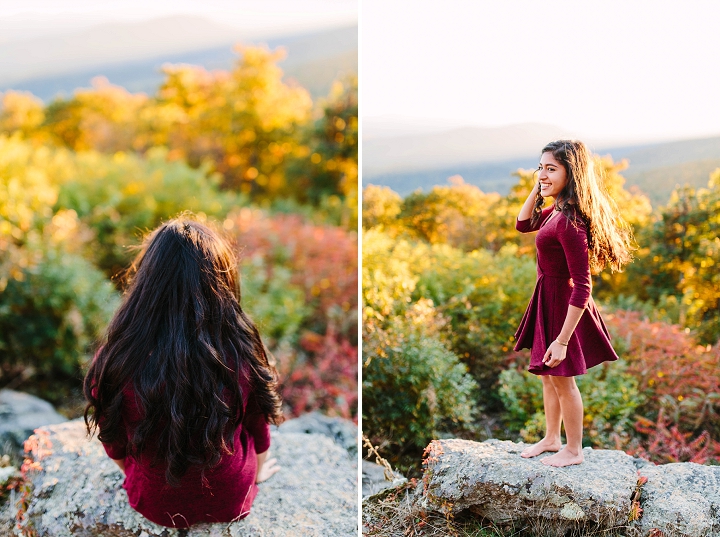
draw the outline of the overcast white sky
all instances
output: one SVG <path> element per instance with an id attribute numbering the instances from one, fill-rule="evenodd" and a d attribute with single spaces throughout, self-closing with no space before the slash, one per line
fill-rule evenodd
<path id="1" fill-rule="evenodd" d="M 494 1 L 362 0 L 362 115 L 375 125 L 384 116 L 399 116 L 411 119 L 449 120 L 459 124 L 494 126 L 528 122 L 548 123 L 595 139 L 665 139 L 720 135 L 720 2 L 705 0 L 667 1 L 663 0 L 545 1 L 524 0 Z"/>
<path id="2" fill-rule="evenodd" d="M 100 22 L 117 21 L 134 21 L 180 14 L 197 15 L 246 30 L 248 34 L 296 29 L 300 30 L 356 23 L 358 19 L 358 0 L 91 0 L 0 0 L 0 30 L 7 28 L 25 28 L 34 35 L 37 29 L 57 30 L 58 21 L 62 21 L 62 27 L 80 27 Z"/>

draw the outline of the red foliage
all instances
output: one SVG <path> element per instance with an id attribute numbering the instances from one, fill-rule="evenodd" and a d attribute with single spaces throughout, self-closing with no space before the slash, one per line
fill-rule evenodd
<path id="1" fill-rule="evenodd" d="M 617 338 L 622 339 L 626 350 L 624 357 L 629 364 L 628 372 L 638 377 L 640 390 L 649 398 L 644 407 L 646 417 L 640 418 L 635 429 L 648 438 L 633 453 L 648 456 L 656 462 L 667 462 L 679 460 L 704 461 L 720 458 L 719 444 L 711 437 L 720 435 L 720 417 L 717 410 L 720 399 L 720 344 L 714 347 L 697 345 L 693 336 L 678 325 L 644 320 L 637 312 L 619 311 L 605 317 L 609 328 Z"/>
<path id="2" fill-rule="evenodd" d="M 259 210 L 242 208 L 233 219 L 238 244 L 242 249 L 243 256 L 260 255 L 273 262 L 268 265 L 279 264 L 287 266 L 293 271 L 292 283 L 304 289 L 307 303 L 313 306 L 313 318 L 322 328 L 326 328 L 331 318 L 336 322 L 344 317 L 353 317 L 352 327 L 343 326 L 347 336 L 353 340 L 357 337 L 356 317 L 358 294 L 358 253 L 357 234 L 339 227 L 319 226 L 307 223 L 299 215 L 278 215 L 269 217 Z"/>
<path id="3" fill-rule="evenodd" d="M 358 387 L 357 383 L 358 367 L 358 348 L 333 332 L 332 325 L 325 336 L 309 332 L 301 339 L 301 346 L 306 352 L 284 357 L 279 363 L 283 399 L 290 407 L 292 415 L 296 416 L 319 408 L 329 415 L 337 415 L 357 422 Z"/>
<path id="4" fill-rule="evenodd" d="M 692 462 L 700 464 L 704 464 L 711 460 L 720 460 L 720 442 L 712 440 L 709 433 L 705 430 L 692 440 L 693 433 L 687 432 L 681 432 L 676 424 L 668 428 L 669 422 L 665 417 L 661 408 L 656 422 L 641 417 L 636 426 L 636 430 L 648 436 L 646 442 L 636 448 L 627 450 L 630 454 L 648 459 L 658 463 Z"/>
<path id="5" fill-rule="evenodd" d="M 358 300 L 358 259 L 357 234 L 338 227 L 320 226 L 305 222 L 299 215 L 278 215 L 271 217 L 259 210 L 244 208 L 231 218 L 238 245 L 242 248 L 242 255 L 247 257 L 259 255 L 268 261 L 268 271 L 279 264 L 288 268 L 292 271 L 291 282 L 305 291 L 305 298 L 312 310 L 310 317 L 304 324 L 305 331 L 300 339 L 299 348 L 285 351 L 278 361 L 283 397 L 293 416 L 317 409 L 357 421 L 358 382 L 357 310 Z"/>

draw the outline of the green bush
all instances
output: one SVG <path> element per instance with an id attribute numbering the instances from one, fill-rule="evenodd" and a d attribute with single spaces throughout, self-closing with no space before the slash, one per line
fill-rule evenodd
<path id="1" fill-rule="evenodd" d="M 363 325 L 373 322 L 384 323 L 394 316 L 404 314 L 411 301 L 411 297 L 417 282 L 416 270 L 411 264 L 415 248 L 411 243 L 403 240 L 397 241 L 378 229 L 372 229 L 363 233 L 362 263 Z"/>
<path id="2" fill-rule="evenodd" d="M 280 266 L 268 267 L 266 262 L 261 256 L 257 255 L 243 261 L 240 266 L 242 305 L 244 309 L 257 325 L 260 332 L 268 347 L 272 349 L 282 344 L 297 344 L 298 332 L 303 321 L 310 312 L 310 308 L 306 305 L 304 291 L 291 283 L 292 274 L 290 269 Z"/>
<path id="3" fill-rule="evenodd" d="M 181 161 L 167 162 L 167 150 L 156 148 L 148 152 L 145 159 L 120 153 L 112 157 L 92 152 L 74 154 L 69 165 L 72 169 L 71 177 L 62 181 L 55 210 L 64 209 L 74 210 L 82 222 L 95 232 L 94 248 L 86 254 L 109 276 L 126 267 L 136 253 L 127 247 L 139 245 L 143 233 L 153 229 L 162 222 L 184 211 L 191 211 L 201 216 L 224 218 L 232 208 L 245 203 L 244 197 L 231 192 L 222 192 L 219 188 L 220 176 L 208 175 L 207 168 L 193 169 Z"/>
<path id="4" fill-rule="evenodd" d="M 451 349 L 467 365 L 470 372 L 486 393 L 492 396 L 484 398 L 486 406 L 498 403 L 490 390 L 494 385 L 514 344 L 513 335 L 519 325 L 535 284 L 536 270 L 532 258 L 517 256 L 517 246 L 511 245 L 504 247 L 497 253 L 482 250 L 466 253 L 446 245 L 433 245 L 414 249 L 415 258 L 409 262 L 420 275 L 412 298 L 424 297 L 432 299 L 438 309 L 450 321 L 446 331 Z"/>
<path id="5" fill-rule="evenodd" d="M 430 440 L 438 436 L 438 430 L 448 424 L 455 431 L 473 419 L 476 384 L 467 373 L 467 369 L 433 332 L 437 321 L 429 301 L 422 301 L 411 309 L 406 316 L 395 318 L 386 331 L 377 331 L 363 345 L 363 428 L 371 439 L 378 443 L 390 444 L 401 449 L 411 446 L 423 449 Z"/>
<path id="6" fill-rule="evenodd" d="M 584 409 L 584 444 L 599 447 L 615 447 L 617 438 L 622 445 L 633 434 L 636 409 L 645 401 L 638 388 L 638 380 L 627 372 L 627 365 L 622 359 L 612 363 L 604 364 L 590 369 L 586 375 L 577 377 L 577 383 L 583 399 Z M 545 435 L 545 421 L 544 417 L 541 379 L 526 371 L 511 369 L 503 371 L 500 375 L 500 397 L 507 411 L 507 421 L 509 426 L 520 433 L 523 439 L 528 442 L 537 442 Z"/>
<path id="7" fill-rule="evenodd" d="M 0 361 L 7 366 L 31 367 L 35 372 L 50 376 L 58 373 L 77 377 L 79 372 L 86 364 L 90 347 L 109 321 L 119 302 L 119 297 L 113 286 L 102 273 L 81 257 L 61 250 L 52 249 L 45 252 L 36 264 L 23 270 L 19 277 L 10 279 L 5 289 L 0 295 Z"/>

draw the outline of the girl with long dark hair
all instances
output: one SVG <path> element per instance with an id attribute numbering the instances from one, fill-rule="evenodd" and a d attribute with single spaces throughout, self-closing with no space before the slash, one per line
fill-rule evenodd
<path id="1" fill-rule="evenodd" d="M 240 306 L 237 260 L 229 244 L 211 228 L 184 216 L 161 225 L 147 237 L 129 272 L 129 286 L 85 378 L 84 390 L 88 403 L 84 414 L 89 435 L 96 429 L 107 453 L 125 473 L 124 485 L 131 506 L 148 519 L 163 526 L 183 528 L 199 522 L 226 522 L 246 516 L 258 491 L 256 483 L 265 480 L 279 469 L 274 459 L 266 460 L 270 443 L 269 424 L 282 421 L 275 369 L 269 362 L 257 329 Z"/>
<path id="2" fill-rule="evenodd" d="M 565 466 L 582 463 L 583 402 L 574 377 L 603 362 L 617 360 L 608 332 L 591 296 L 591 270 L 598 271 L 607 265 L 618 271 L 631 260 L 632 234 L 613 201 L 605 191 L 587 147 L 580 141 L 560 140 L 549 144 L 542 149 L 537 182 L 520 211 L 516 225 L 520 232 L 538 231 L 536 238 L 538 276 L 534 293 L 516 334 L 515 350 L 531 348 L 530 371 L 542 378 L 546 429 L 545 438 L 521 452 L 523 457 L 533 457 L 548 451 L 558 452 L 540 461 L 550 466 Z M 564 422 L 567 443 L 563 448 L 561 442 L 561 426 Z M 545 197 L 555 198 L 551 207 L 543 209 Z"/>

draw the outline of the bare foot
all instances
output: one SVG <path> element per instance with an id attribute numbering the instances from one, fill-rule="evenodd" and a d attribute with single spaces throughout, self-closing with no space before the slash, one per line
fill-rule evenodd
<path id="1" fill-rule="evenodd" d="M 556 467 L 562 467 L 580 464 L 585 460 L 582 451 L 577 454 L 573 453 L 566 447 L 554 455 L 545 458 L 539 461 L 546 465 Z"/>
<path id="2" fill-rule="evenodd" d="M 554 441 L 543 438 L 541 441 L 531 446 L 522 451 L 521 457 L 526 458 L 531 458 L 539 455 L 545 452 L 552 451 L 559 451 L 562 446 L 560 440 Z"/>

